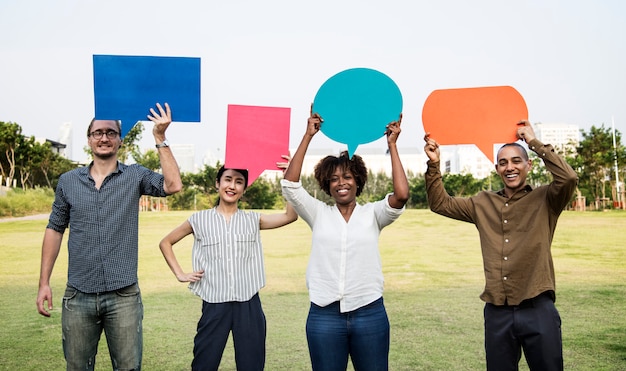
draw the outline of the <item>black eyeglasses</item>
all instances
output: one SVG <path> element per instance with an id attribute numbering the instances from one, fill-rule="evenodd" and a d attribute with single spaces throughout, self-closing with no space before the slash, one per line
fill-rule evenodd
<path id="1" fill-rule="evenodd" d="M 119 134 L 117 131 L 111 130 L 105 132 L 98 130 L 97 130 L 90 133 L 89 136 L 93 137 L 94 139 L 98 140 L 102 138 L 105 133 L 107 137 L 109 139 L 115 139 Z"/>

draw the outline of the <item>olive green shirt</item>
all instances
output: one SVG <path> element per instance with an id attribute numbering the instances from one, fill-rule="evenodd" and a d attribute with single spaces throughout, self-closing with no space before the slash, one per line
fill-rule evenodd
<path id="1" fill-rule="evenodd" d="M 479 232 L 485 276 L 485 289 L 480 297 L 483 301 L 496 305 L 517 305 L 524 300 L 534 297 L 546 291 L 551 291 L 554 299 L 555 279 L 551 245 L 558 218 L 563 209 L 569 204 L 577 185 L 578 177 L 574 170 L 556 153 L 551 145 L 545 145 L 535 138 L 529 144 L 529 148 L 537 153 L 553 176 L 553 180 L 550 184 L 533 189 L 528 185 L 509 198 L 505 196 L 504 191 L 483 191 L 474 196 L 465 198 L 451 196 L 444 190 L 439 162 L 428 161 L 428 167 L 425 177 L 429 207 L 434 212 L 454 219 L 474 223 Z"/>

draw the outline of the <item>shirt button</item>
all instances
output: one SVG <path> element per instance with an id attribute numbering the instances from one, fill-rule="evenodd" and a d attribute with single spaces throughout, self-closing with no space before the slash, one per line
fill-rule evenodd
<path id="1" fill-rule="evenodd" d="M 503 280 L 507 281 L 505 280 L 509 279 L 505 276 L 503 278 Z"/>
<path id="2" fill-rule="evenodd" d="M 505 239 L 505 242 L 508 243 L 509 241 L 509 239 Z"/>
<path id="3" fill-rule="evenodd" d="M 505 203 L 505 206 L 508 207 L 509 206 L 508 203 Z"/>
<path id="4" fill-rule="evenodd" d="M 508 220 L 505 219 L 504 222 L 505 224 L 508 223 Z"/>
<path id="5" fill-rule="evenodd" d="M 503 259 L 506 261 L 508 260 L 508 257 L 505 256 Z"/>

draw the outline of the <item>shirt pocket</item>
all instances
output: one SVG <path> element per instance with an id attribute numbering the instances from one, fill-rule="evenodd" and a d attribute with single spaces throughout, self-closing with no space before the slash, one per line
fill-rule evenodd
<path id="1" fill-rule="evenodd" d="M 203 237 L 201 236 L 196 239 L 196 243 L 197 249 L 196 259 L 203 268 L 207 267 L 207 262 L 219 260 L 223 259 L 224 255 L 223 249 L 223 245 L 218 238 L 214 237 Z"/>
<path id="2" fill-rule="evenodd" d="M 256 233 L 246 233 L 242 234 L 237 234 L 234 236 L 235 246 L 235 257 L 239 259 L 246 259 L 253 258 L 257 256 L 257 237 L 258 237 Z"/>

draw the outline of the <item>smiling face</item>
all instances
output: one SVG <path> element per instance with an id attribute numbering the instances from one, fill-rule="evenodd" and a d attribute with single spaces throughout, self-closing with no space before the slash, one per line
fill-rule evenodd
<path id="1" fill-rule="evenodd" d="M 314 176 L 320 188 L 327 194 L 337 200 L 338 194 L 334 193 L 331 181 L 340 182 L 349 182 L 354 185 L 349 188 L 353 191 L 357 197 L 361 194 L 367 181 L 368 172 L 364 162 L 360 156 L 355 154 L 350 158 L 347 151 L 343 151 L 338 157 L 330 155 L 320 160 L 316 165 L 314 169 Z M 346 190 L 341 191 L 341 198 L 342 200 Z M 351 179 L 340 179 L 348 177 Z"/>
<path id="2" fill-rule="evenodd" d="M 118 151 L 122 145 L 122 141 L 119 134 L 119 126 L 117 121 L 111 120 L 93 120 L 89 127 L 88 135 L 88 144 L 91 149 L 94 158 L 107 159 L 116 156 Z M 102 134 L 101 138 L 96 138 L 93 133 Z M 112 132 L 117 134 L 106 134 Z M 111 138 L 108 136 L 114 136 Z"/>
<path id="3" fill-rule="evenodd" d="M 237 203 L 244 193 L 246 186 L 246 178 L 239 172 L 232 169 L 226 169 L 216 183 L 216 187 L 218 190 L 220 201 L 226 203 Z"/>
<path id="4" fill-rule="evenodd" d="M 509 197 L 519 190 L 526 186 L 527 175 L 531 168 L 531 163 L 524 148 L 518 145 L 505 145 L 498 151 L 497 162 L 495 166 L 497 172 L 500 176 L 505 186 L 505 194 Z"/>
<path id="5" fill-rule="evenodd" d="M 338 166 L 332 175 L 329 180 L 329 186 L 330 194 L 338 205 L 343 205 L 355 202 L 357 194 L 357 183 L 352 173 L 348 170 Z"/>

